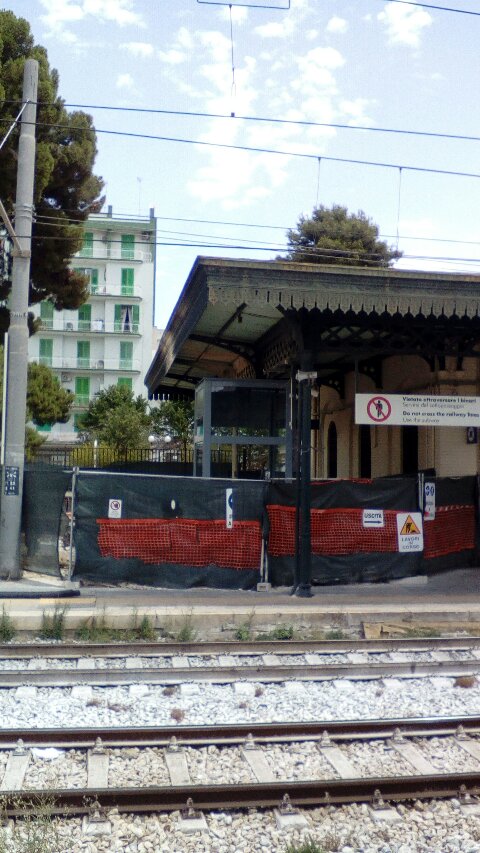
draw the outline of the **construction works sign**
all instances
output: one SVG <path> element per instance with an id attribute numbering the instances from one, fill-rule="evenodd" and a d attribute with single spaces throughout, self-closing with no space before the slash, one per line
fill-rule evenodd
<path id="1" fill-rule="evenodd" d="M 397 531 L 398 551 L 403 553 L 423 551 L 423 531 L 422 514 L 418 512 L 409 512 L 405 513 L 398 513 L 396 517 Z"/>
<path id="2" fill-rule="evenodd" d="M 480 426 L 480 397 L 385 394 L 355 394 L 355 423 L 365 425 L 413 425 L 462 426 L 466 427 L 475 426 Z"/>

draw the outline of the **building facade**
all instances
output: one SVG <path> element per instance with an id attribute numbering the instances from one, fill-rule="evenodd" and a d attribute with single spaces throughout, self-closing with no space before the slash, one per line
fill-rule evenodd
<path id="1" fill-rule="evenodd" d="M 41 321 L 40 330 L 29 340 L 29 361 L 50 366 L 64 387 L 76 396 L 69 423 L 37 428 L 52 442 L 74 442 L 77 437 L 80 417 L 97 393 L 112 385 L 123 385 L 131 388 L 135 395 L 146 395 L 144 377 L 151 360 L 155 304 L 156 219 L 152 208 L 149 217 L 127 217 L 114 214 L 110 205 L 106 212 L 92 215 L 84 222 L 84 246 L 71 261 L 71 268 L 85 272 L 89 282 L 89 300 L 77 310 L 56 310 L 51 302 L 45 301 L 32 307 L 33 314 Z"/>

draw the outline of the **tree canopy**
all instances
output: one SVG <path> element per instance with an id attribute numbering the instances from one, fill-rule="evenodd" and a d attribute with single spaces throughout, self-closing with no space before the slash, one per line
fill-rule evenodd
<path id="1" fill-rule="evenodd" d="M 147 400 L 141 396 L 134 397 L 132 390 L 126 386 L 112 385 L 98 393 L 81 419 L 81 440 L 91 442 L 97 439 L 100 443 L 120 451 L 124 451 L 135 448 L 148 445 L 148 438 L 151 423 Z"/>
<path id="2" fill-rule="evenodd" d="M 70 258 L 81 248 L 83 237 L 82 223 L 90 213 L 99 211 L 103 202 L 100 196 L 104 182 L 92 172 L 96 153 L 96 139 L 91 116 L 81 111 L 67 112 L 58 93 L 59 78 L 56 69 L 50 69 L 46 49 L 35 44 L 27 20 L 17 17 L 10 11 L 0 10 L 0 102 L 1 136 L 5 134 L 18 114 L 22 103 L 23 73 L 26 58 L 35 58 L 39 63 L 39 77 L 36 140 L 35 195 L 35 219 L 33 229 L 30 292 L 28 301 L 32 304 L 48 298 L 58 308 L 76 308 L 87 300 L 87 279 L 79 272 L 68 269 Z M 18 125 L 0 152 L 0 196 L 9 214 L 13 219 L 16 188 L 17 157 L 19 130 Z M 0 311 L 0 333 L 8 327 L 8 310 L 3 307 Z M 8 281 L 0 282 L 0 299 L 7 299 L 10 286 Z"/>
<path id="3" fill-rule="evenodd" d="M 192 443 L 193 433 L 194 408 L 193 401 L 163 401 L 158 407 L 151 410 L 152 432 L 159 437 L 165 439 L 166 436 L 170 436 L 173 441 L 178 442 L 182 447 L 185 454 L 188 446 Z"/>
<path id="4" fill-rule="evenodd" d="M 361 210 L 355 214 L 349 213 L 346 207 L 334 204 L 331 209 L 321 205 L 313 209 L 311 217 L 300 216 L 296 229 L 290 229 L 287 233 L 289 252 L 286 259 L 298 262 L 350 266 L 375 267 L 388 267 L 403 254 L 379 239 L 379 229 Z"/>

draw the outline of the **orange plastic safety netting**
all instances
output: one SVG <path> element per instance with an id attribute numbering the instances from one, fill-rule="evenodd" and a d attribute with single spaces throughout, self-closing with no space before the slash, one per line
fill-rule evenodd
<path id="1" fill-rule="evenodd" d="M 475 521 L 475 508 L 471 505 L 453 505 L 451 506 L 437 506 L 434 520 L 424 522 L 424 557 L 427 559 L 461 551 L 475 549 L 476 526 Z"/>
<path id="2" fill-rule="evenodd" d="M 237 569 L 259 569 L 261 550 L 261 524 L 256 521 L 235 521 L 233 528 L 227 530 L 224 520 L 166 519 L 112 519 L 100 518 L 96 520 L 99 527 L 97 540 L 102 557 L 125 558 L 135 558 L 150 564 L 170 563 L 200 567 L 213 565 Z"/>

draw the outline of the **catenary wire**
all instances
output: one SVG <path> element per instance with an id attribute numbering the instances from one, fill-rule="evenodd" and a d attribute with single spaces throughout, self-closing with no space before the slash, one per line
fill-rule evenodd
<path id="1" fill-rule="evenodd" d="M 74 129 L 80 133 L 87 132 L 147 140 L 196 145 L 227 150 L 234 150 L 254 153 L 267 154 L 313 160 L 318 161 L 318 155 L 299 152 L 213 142 L 202 140 L 196 140 L 178 137 L 171 137 L 106 129 L 92 128 Z M 323 161 L 343 163 L 373 167 L 409 171 L 419 173 L 437 174 L 447 176 L 472 178 L 480 179 L 479 173 L 450 170 L 375 161 L 362 160 L 351 158 L 335 157 L 322 155 Z M 64 125 L 45 123 L 37 123 L 36 127 L 41 127 L 72 130 L 68 125 Z"/>
<path id="2" fill-rule="evenodd" d="M 310 120 L 276 118 L 272 117 L 225 113 L 214 113 L 199 111 L 171 110 L 166 109 L 133 107 L 96 104 L 87 104 L 65 103 L 64 106 L 75 109 L 104 110 L 104 111 L 160 115 L 194 118 L 218 119 L 277 124 L 291 126 L 327 128 L 345 130 L 356 130 L 365 132 L 407 135 L 461 141 L 480 142 L 480 136 L 465 134 L 458 134 L 436 131 L 425 131 L 400 128 L 375 127 L 368 125 L 349 124 L 329 122 L 318 122 Z M 53 106 L 54 102 L 37 102 L 37 106 Z M 5 101 L 2 103 L 18 103 L 18 101 Z"/>

